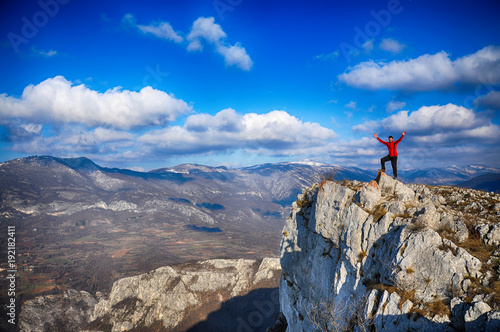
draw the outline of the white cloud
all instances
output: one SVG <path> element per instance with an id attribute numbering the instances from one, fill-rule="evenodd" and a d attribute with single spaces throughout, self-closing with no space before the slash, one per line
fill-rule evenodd
<path id="1" fill-rule="evenodd" d="M 484 124 L 485 119 L 481 119 L 473 110 L 452 104 L 448 104 L 443 106 L 425 106 L 413 112 L 405 111 L 401 111 L 385 119 L 381 123 L 383 128 L 393 128 L 397 130 L 403 130 L 407 129 L 412 131 L 425 133 L 443 130 L 461 130 L 474 128 Z"/>
<path id="2" fill-rule="evenodd" d="M 229 108 L 223 110 L 219 112 L 214 116 L 207 114 L 200 114 L 192 115 L 188 117 L 185 123 L 184 128 L 189 131 L 200 132 L 204 132 L 210 130 L 214 130 L 222 132 L 236 132 L 242 130 L 242 122 L 243 116 L 236 113 L 234 109 Z"/>
<path id="3" fill-rule="evenodd" d="M 106 126 L 124 129 L 152 125 L 160 125 L 166 122 L 175 120 L 178 116 L 192 112 L 192 108 L 184 101 L 162 91 L 147 87 L 138 92 L 122 90 L 118 87 L 107 91 L 103 93 L 90 89 L 84 85 L 74 85 L 60 75 L 46 80 L 36 85 L 30 85 L 25 88 L 21 97 L 17 98 L 4 94 L 0 94 L 0 119 L 7 119 L 17 118 L 36 123 L 77 123 L 89 126 Z"/>
<path id="4" fill-rule="evenodd" d="M 242 115 L 237 113 L 232 109 L 225 109 L 213 116 L 206 114 L 200 114 L 189 116 L 183 127 L 179 126 L 169 127 L 163 129 L 153 130 L 139 137 L 138 141 L 153 150 L 158 150 L 168 154 L 187 154 L 208 153 L 226 150 L 246 149 L 268 154 L 278 154 L 287 151 L 299 150 L 322 145 L 326 141 L 331 140 L 337 136 L 333 131 L 316 123 L 304 122 L 284 111 L 273 111 L 263 114 L 249 113 Z"/>
<path id="5" fill-rule="evenodd" d="M 387 153 L 386 149 L 373 138 L 371 134 L 399 136 L 402 131 L 407 130 L 408 134 L 399 147 L 400 169 L 417 167 L 446 166 L 451 164 L 498 163 L 500 140 L 500 128 L 482 115 L 449 103 L 449 105 L 424 107 L 414 112 L 402 111 L 379 121 L 364 122 L 363 127 L 369 134 L 358 139 L 338 137 L 333 131 L 316 123 L 305 122 L 283 111 L 273 111 L 262 114 L 253 113 L 241 114 L 229 108 L 212 115 L 202 113 L 189 116 L 183 125 L 154 129 L 140 133 L 104 127 L 90 128 L 82 125 L 64 124 L 54 133 L 46 135 L 41 125 L 17 122 L 18 136 L 14 137 L 12 150 L 32 154 L 48 154 L 71 157 L 85 155 L 93 160 L 124 165 L 131 162 L 135 164 L 140 160 L 145 162 L 160 161 L 164 162 L 170 158 L 193 156 L 202 160 L 211 155 L 215 158 L 223 157 L 226 162 L 241 162 L 241 156 L 254 156 L 256 164 L 262 157 L 283 160 L 303 159 L 307 158 L 349 166 L 372 167 L 375 173 L 381 157 Z"/>
<path id="6" fill-rule="evenodd" d="M 390 38 L 386 38 L 388 39 L 383 39 L 381 43 L 380 44 L 380 48 L 383 50 L 394 53 L 398 53 L 402 51 L 405 46 L 406 45 L 402 44 L 395 40 Z"/>
<path id="7" fill-rule="evenodd" d="M 414 59 L 402 61 L 393 61 L 389 63 L 377 63 L 373 61 L 363 62 L 351 68 L 346 72 L 338 76 L 339 80 L 353 87 L 368 89 L 382 89 L 416 91 L 427 91 L 439 89 L 451 89 L 457 84 L 480 84 L 500 82 L 500 46 L 488 46 L 473 54 L 462 57 L 454 61 L 450 60 L 450 55 L 443 51 L 432 55 L 426 54 Z"/>
<path id="8" fill-rule="evenodd" d="M 246 71 L 250 70 L 253 65 L 252 61 L 245 48 L 239 43 L 231 45 L 226 42 L 226 33 L 222 30 L 221 26 L 215 23 L 213 17 L 205 18 L 200 16 L 193 24 L 190 32 L 186 39 L 189 40 L 188 51 L 199 51 L 203 50 L 203 43 L 206 42 L 214 47 L 215 51 L 224 57 L 226 65 L 230 66 L 234 65 Z"/>
<path id="9" fill-rule="evenodd" d="M 490 123 L 489 124 L 485 124 L 484 126 L 474 128 L 466 130 L 464 130 L 463 135 L 468 138 L 472 138 L 486 140 L 490 141 L 491 140 L 498 140 L 499 137 L 500 139 L 500 127 L 497 125 Z"/>
<path id="10" fill-rule="evenodd" d="M 162 38 L 173 41 L 179 43 L 185 39 L 176 32 L 175 32 L 171 25 L 167 22 L 161 22 L 159 23 L 155 23 L 147 26 L 141 25 L 136 26 L 143 32 L 146 33 L 151 33 L 157 37 Z"/>
<path id="11" fill-rule="evenodd" d="M 92 134 L 96 141 L 103 142 L 129 141 L 133 140 L 135 136 L 131 133 L 127 131 L 117 130 L 106 128 L 98 127 L 98 128 L 93 129 Z"/>
<path id="12" fill-rule="evenodd" d="M 175 31 L 169 22 L 153 22 L 149 25 L 143 25 L 137 24 L 136 18 L 132 14 L 128 13 L 122 18 L 122 22 L 136 28 L 142 32 L 146 34 L 152 34 L 156 37 L 173 41 L 180 44 L 184 39 L 180 34 Z"/>
<path id="13" fill-rule="evenodd" d="M 253 64 L 252 61 L 244 48 L 238 43 L 232 46 L 227 46 L 219 45 L 217 50 L 220 54 L 224 56 L 225 62 L 227 66 L 235 65 L 246 71 L 250 70 Z"/>
<path id="14" fill-rule="evenodd" d="M 227 36 L 220 25 L 215 23 L 214 17 L 199 17 L 192 25 L 189 33 L 186 38 L 188 42 L 187 51 L 202 51 L 205 43 L 213 46 L 214 51 L 223 56 L 227 66 L 236 66 L 243 70 L 247 71 L 252 68 L 253 63 L 245 48 L 238 42 L 233 45 L 226 42 Z M 146 34 L 152 34 L 156 37 L 173 41 L 180 44 L 184 39 L 179 32 L 176 32 L 169 22 L 154 22 L 149 25 L 143 25 L 137 24 L 137 19 L 130 13 L 121 18 L 124 25 L 133 27 L 141 31 Z"/>
<path id="15" fill-rule="evenodd" d="M 406 104 L 405 102 L 397 101 L 391 101 L 387 104 L 386 111 L 386 112 L 390 113 L 396 110 L 401 109 L 406 106 Z"/>
<path id="16" fill-rule="evenodd" d="M 452 145 L 474 138 L 478 139 L 480 138 L 483 142 L 496 141 L 500 140 L 500 126 L 491 123 L 491 119 L 486 118 L 470 109 L 452 104 L 448 104 L 443 106 L 425 106 L 413 112 L 405 111 L 401 111 L 380 121 L 368 121 L 364 123 L 353 127 L 355 131 L 396 133 L 406 131 L 408 131 L 416 141 L 424 142 L 444 143 Z M 476 145 L 481 142 L 475 142 Z"/>
<path id="17" fill-rule="evenodd" d="M 365 121 L 364 123 L 358 124 L 352 127 L 352 130 L 356 132 L 369 132 L 373 133 L 379 130 L 380 126 L 379 122 L 377 121 L 371 120 L 369 121 Z"/>
<path id="18" fill-rule="evenodd" d="M 186 39 L 191 43 L 188 46 L 188 50 L 192 51 L 196 50 L 200 50 L 203 48 L 202 43 L 203 39 L 212 44 L 219 45 L 226 36 L 220 25 L 216 24 L 213 17 L 207 18 L 199 17 L 193 24 L 190 32 Z"/>

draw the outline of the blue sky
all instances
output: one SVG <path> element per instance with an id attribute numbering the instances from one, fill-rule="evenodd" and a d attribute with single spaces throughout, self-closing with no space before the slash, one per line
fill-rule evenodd
<path id="1" fill-rule="evenodd" d="M 24 0 L 1 3 L 0 8 L 0 162 L 37 153 L 64 157 L 85 156 L 104 166 L 148 170 L 187 162 L 238 167 L 266 162 L 311 160 L 374 169 L 387 151 L 373 136 L 375 132 L 382 138 L 409 133 L 398 147 L 400 168 L 422 168 L 452 165 L 481 164 L 500 168 L 500 20 L 500 4 L 496 1 L 252 1 L 248 0 L 172 1 L 131 1 Z"/>

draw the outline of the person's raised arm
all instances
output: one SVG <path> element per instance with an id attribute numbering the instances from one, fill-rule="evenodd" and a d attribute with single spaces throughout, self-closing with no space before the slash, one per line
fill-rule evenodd
<path id="1" fill-rule="evenodd" d="M 380 139 L 377 134 L 373 134 L 373 135 L 377 140 L 383 144 L 387 145 L 388 143 Z"/>
<path id="2" fill-rule="evenodd" d="M 402 136 L 395 142 L 398 143 L 403 139 L 403 138 L 406 134 L 406 132 L 405 130 L 402 134 Z"/>

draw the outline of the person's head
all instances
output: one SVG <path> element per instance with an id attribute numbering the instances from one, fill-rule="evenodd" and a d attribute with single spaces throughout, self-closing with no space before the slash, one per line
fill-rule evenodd
<path id="1" fill-rule="evenodd" d="M 389 136 L 389 142 L 393 142 L 393 136 Z"/>

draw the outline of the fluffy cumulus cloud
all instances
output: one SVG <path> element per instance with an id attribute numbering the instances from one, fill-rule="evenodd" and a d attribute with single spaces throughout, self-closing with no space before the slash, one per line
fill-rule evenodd
<path id="1" fill-rule="evenodd" d="M 221 54 L 224 57 L 226 66 L 230 66 L 234 65 L 242 69 L 247 71 L 251 69 L 253 65 L 253 63 L 251 59 L 248 55 L 245 49 L 238 43 L 232 46 L 218 45 L 217 48 L 217 52 Z"/>
<path id="2" fill-rule="evenodd" d="M 228 133 L 241 131 L 243 128 L 242 123 L 243 115 L 237 114 L 235 110 L 229 108 L 219 112 L 213 116 L 208 114 L 198 114 L 188 117 L 185 123 L 184 127 L 187 131 L 194 132 L 205 132 L 210 130 L 215 131 Z"/>
<path id="3" fill-rule="evenodd" d="M 491 119 L 484 117 L 480 114 L 464 107 L 452 104 L 448 104 L 443 106 L 425 106 L 413 112 L 405 111 L 401 111 L 380 121 L 370 121 L 353 127 L 354 130 L 373 132 L 381 131 L 386 133 L 408 131 L 413 137 L 414 141 L 440 144 L 448 144 L 467 143 L 474 139 L 474 144 L 496 142 L 500 139 L 500 127 L 492 123 Z"/>
<path id="4" fill-rule="evenodd" d="M 18 118 L 33 123 L 70 123 L 81 124 L 91 127 L 102 126 L 126 129 L 142 127 L 152 125 L 159 125 L 176 120 L 180 115 L 189 114 L 193 110 L 187 103 L 165 92 L 147 87 L 138 92 L 123 90 L 118 87 L 102 93 L 91 89 L 84 85 L 75 85 L 60 75 L 46 80 L 36 85 L 30 85 L 25 88 L 20 98 L 15 97 L 4 94 L 0 95 L 0 119 Z"/>
<path id="5" fill-rule="evenodd" d="M 193 24 L 190 32 L 186 39 L 189 41 L 188 50 L 192 51 L 197 50 L 202 50 L 203 46 L 202 43 L 203 39 L 212 44 L 220 44 L 226 36 L 220 25 L 216 24 L 213 17 L 207 18 L 199 17 Z"/>
<path id="6" fill-rule="evenodd" d="M 164 92 L 147 87 L 138 92 L 126 91 L 117 88 L 102 92 L 95 91 L 84 85 L 75 85 L 60 75 L 37 84 L 26 87 L 20 97 L 0 95 L 0 124 L 3 130 L 1 140 L 9 142 L 13 151 L 29 154 L 47 154 L 71 157 L 85 155 L 96 160 L 135 161 L 145 158 L 155 160 L 187 155 L 203 156 L 218 153 L 230 155 L 238 151 L 250 151 L 254 154 L 273 156 L 306 154 L 321 149 L 326 143 L 335 140 L 337 134 L 317 123 L 305 122 L 283 111 L 277 110 L 262 114 L 252 113 L 241 114 L 230 108 L 222 110 L 214 115 L 204 113 L 192 114 L 192 108 L 187 103 Z M 181 125 L 171 125 L 169 121 L 178 120 L 181 115 L 189 115 Z"/>
<path id="7" fill-rule="evenodd" d="M 193 24 L 190 32 L 186 39 L 189 41 L 188 50 L 191 51 L 202 51 L 204 43 L 210 44 L 214 47 L 215 51 L 224 57 L 226 65 L 230 66 L 234 65 L 246 71 L 250 70 L 253 64 L 251 59 L 247 53 L 245 48 L 239 43 L 231 45 L 226 42 L 226 33 L 222 30 L 221 26 L 215 23 L 213 17 L 205 18 L 200 16 Z"/>
<path id="8" fill-rule="evenodd" d="M 225 109 L 214 115 L 198 114 L 188 117 L 184 126 L 175 126 L 151 131 L 138 138 L 139 142 L 150 149 L 168 154 L 207 153 L 225 151 L 233 151 L 239 149 L 257 151 L 264 154 L 273 155 L 285 153 L 301 153 L 305 149 L 321 145 L 330 140 L 334 139 L 336 135 L 333 131 L 316 123 L 304 122 L 284 111 L 273 111 L 263 114 L 252 113 L 238 114 L 234 109 Z"/>
<path id="9" fill-rule="evenodd" d="M 453 88 L 458 84 L 478 85 L 491 83 L 500 81 L 500 46 L 488 46 L 472 54 L 454 60 L 450 60 L 450 54 L 443 51 L 432 55 L 426 54 L 414 59 L 399 61 L 394 61 L 387 63 L 371 61 L 361 63 L 349 69 L 338 77 L 340 81 L 354 87 L 374 90 L 381 89 L 415 91 L 428 91 Z"/>

